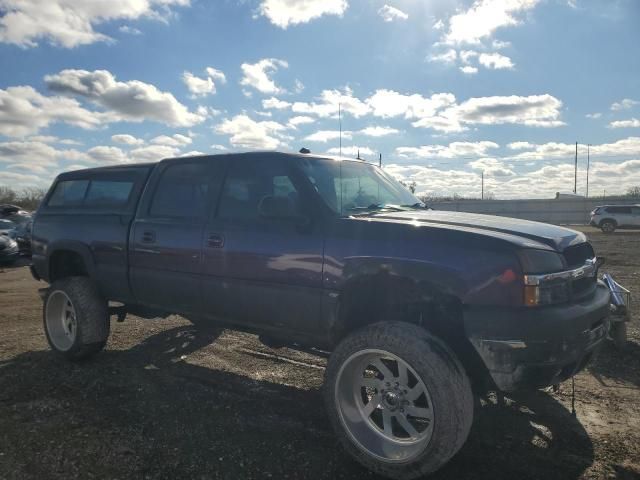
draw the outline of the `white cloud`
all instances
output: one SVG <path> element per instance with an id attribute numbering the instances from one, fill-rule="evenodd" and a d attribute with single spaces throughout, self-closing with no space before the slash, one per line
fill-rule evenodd
<path id="1" fill-rule="evenodd" d="M 514 150 L 526 150 L 517 154 L 512 158 L 520 160 L 539 160 L 557 158 L 573 158 L 575 151 L 575 143 L 566 143 L 550 142 L 542 144 L 534 144 L 527 142 L 514 142 L 507 145 L 508 148 Z M 612 143 L 599 144 L 591 145 L 590 152 L 592 156 L 611 157 L 636 155 L 640 155 L 640 137 L 628 137 Z M 579 144 L 579 156 L 586 155 L 587 146 Z"/>
<path id="2" fill-rule="evenodd" d="M 314 123 L 315 119 L 311 117 L 307 116 L 294 116 L 288 120 L 287 124 L 291 127 L 295 129 L 296 128 L 300 125 Z"/>
<path id="3" fill-rule="evenodd" d="M 288 68 L 288 64 L 286 61 L 273 58 L 265 58 L 254 64 L 243 63 L 241 66 L 244 76 L 241 81 L 241 85 L 251 87 L 263 93 L 274 94 L 285 92 L 269 77 L 280 68 Z"/>
<path id="4" fill-rule="evenodd" d="M 192 139 L 187 136 L 179 134 L 175 134 L 171 136 L 161 135 L 156 137 L 151 140 L 150 143 L 156 145 L 161 145 L 173 147 L 182 147 L 188 145 L 192 143 Z"/>
<path id="5" fill-rule="evenodd" d="M 51 90 L 63 94 L 83 97 L 94 103 L 107 109 L 112 121 L 129 121 L 140 122 L 146 120 L 150 120 L 173 126 L 189 127 L 202 122 L 206 117 L 200 114 L 191 112 L 170 93 L 161 91 L 153 85 L 135 80 L 126 82 L 116 81 L 115 77 L 107 70 L 98 70 L 91 72 L 84 70 L 64 70 L 57 74 L 45 76 L 45 82 Z"/>
<path id="6" fill-rule="evenodd" d="M 303 92 L 305 88 L 305 86 L 302 81 L 298 80 L 300 79 L 295 79 L 294 84 L 294 93 L 299 94 Z"/>
<path id="7" fill-rule="evenodd" d="M 395 20 L 406 20 L 409 18 L 408 14 L 399 9 L 386 4 L 378 10 L 378 14 L 382 17 L 385 22 L 392 22 Z"/>
<path id="8" fill-rule="evenodd" d="M 50 135 L 34 135 L 36 136 L 31 136 L 27 138 L 28 141 L 35 142 L 49 143 L 53 144 L 74 145 L 82 145 L 82 142 L 76 140 L 70 139 L 61 139 L 58 137 Z"/>
<path id="9" fill-rule="evenodd" d="M 435 30 L 442 30 L 445 26 L 444 22 L 440 19 L 433 24 L 432 28 Z"/>
<path id="10" fill-rule="evenodd" d="M 144 144 L 144 140 L 140 139 L 128 134 L 118 134 L 110 136 L 113 142 L 131 146 L 134 145 L 140 145 Z"/>
<path id="11" fill-rule="evenodd" d="M 91 159 L 97 162 L 110 164 L 113 163 L 125 163 L 129 160 L 127 156 L 124 151 L 119 148 L 110 146 L 97 146 L 87 150 L 87 154 L 91 157 Z"/>
<path id="12" fill-rule="evenodd" d="M 211 149 L 216 150 L 222 151 L 226 151 L 229 149 L 225 146 L 220 144 L 214 144 L 210 146 Z"/>
<path id="13" fill-rule="evenodd" d="M 633 118 L 626 120 L 612 121 L 609 125 L 610 128 L 636 128 L 640 127 L 640 119 L 634 118 Z"/>
<path id="14" fill-rule="evenodd" d="M 339 139 L 341 134 L 343 139 L 352 139 L 352 132 L 348 131 L 344 131 L 340 133 L 340 130 L 322 130 L 313 133 L 304 138 L 305 141 L 318 142 L 326 143 L 326 142 Z"/>
<path id="15" fill-rule="evenodd" d="M 260 7 L 260 13 L 271 21 L 271 23 L 281 28 L 285 29 L 289 26 L 303 23 L 307 23 L 324 15 L 333 15 L 342 16 L 348 7 L 348 0 L 262 0 Z"/>
<path id="16" fill-rule="evenodd" d="M 509 47 L 511 46 L 511 43 L 507 41 L 502 41 L 495 39 L 492 42 L 492 48 L 497 50 Z"/>
<path id="17" fill-rule="evenodd" d="M 478 68 L 471 66 L 468 65 L 460 67 L 460 70 L 464 73 L 468 75 L 472 75 L 477 73 L 478 72 Z"/>
<path id="18" fill-rule="evenodd" d="M 346 146 L 341 149 L 337 147 L 331 148 L 327 151 L 328 154 L 335 155 L 339 155 L 341 151 L 343 156 L 352 157 L 357 157 L 358 153 L 361 157 L 364 156 L 372 156 L 376 154 L 371 148 L 367 147 L 350 146 Z"/>
<path id="19" fill-rule="evenodd" d="M 54 167 L 59 159 L 64 155 L 64 152 L 42 142 L 24 141 L 12 141 L 10 142 L 4 142 L 0 143 L 0 163 L 4 163 L 8 167 L 19 165 L 32 165 L 42 167 Z"/>
<path id="20" fill-rule="evenodd" d="M 176 157 L 179 153 L 179 149 L 175 147 L 163 145 L 150 145 L 135 149 L 130 151 L 131 160 L 134 162 L 156 162 L 166 158 Z"/>
<path id="21" fill-rule="evenodd" d="M 286 127 L 276 122 L 270 121 L 265 121 L 257 122 L 246 115 L 242 114 L 236 116 L 231 119 L 226 119 L 215 127 L 215 132 L 219 134 L 230 135 L 230 143 L 235 147 L 239 147 L 251 149 L 258 149 L 273 150 L 283 145 L 282 134 Z"/>
<path id="22" fill-rule="evenodd" d="M 498 53 L 481 53 L 478 59 L 479 63 L 487 68 L 496 69 L 512 69 L 514 65 L 510 58 L 506 56 L 502 55 Z"/>
<path id="23" fill-rule="evenodd" d="M 357 118 L 358 118 L 370 113 L 370 107 L 364 102 L 354 96 L 352 90 L 347 87 L 344 91 L 336 90 L 324 90 L 317 99 L 317 102 L 295 102 L 291 107 L 293 112 L 303 114 L 314 114 L 320 117 L 338 117 L 339 107 L 343 114 L 348 113 Z"/>
<path id="24" fill-rule="evenodd" d="M 114 119 L 105 113 L 90 111 L 82 107 L 77 100 L 59 96 L 48 97 L 41 94 L 29 86 L 10 87 L 5 90 L 0 89 L 0 135 L 19 137 L 37 133 L 40 129 L 48 127 L 52 123 L 60 122 L 86 129 L 97 128 L 103 124 Z"/>
<path id="25" fill-rule="evenodd" d="M 399 147 L 395 150 L 397 155 L 401 157 L 412 158 L 420 158 L 424 159 L 433 158 L 449 158 L 472 157 L 482 157 L 488 155 L 488 150 L 499 148 L 497 143 L 489 141 L 480 141 L 478 142 L 453 142 L 448 145 L 426 145 L 418 147 Z"/>
<path id="26" fill-rule="evenodd" d="M 94 26 L 113 20 L 135 20 L 143 17 L 161 19 L 170 6 L 189 6 L 189 0 L 115 0 L 107 1 L 61 0 L 32 1 L 26 0 L 1 0 L 0 9 L 4 14 L 0 18 L 0 42 L 14 44 L 24 47 L 36 47 L 39 40 L 45 40 L 55 45 L 70 48 L 102 41 L 111 41 L 110 37 L 95 30 Z"/>
<path id="27" fill-rule="evenodd" d="M 483 158 L 468 163 L 469 166 L 474 170 L 484 171 L 485 175 L 490 175 L 496 177 L 504 177 L 515 176 L 516 174 L 512 169 L 508 167 L 502 162 L 494 158 Z"/>
<path id="28" fill-rule="evenodd" d="M 602 115 L 602 113 L 592 113 L 590 114 L 585 114 L 586 118 L 593 119 L 599 119 Z"/>
<path id="29" fill-rule="evenodd" d="M 373 95 L 366 100 L 366 104 L 370 107 L 374 116 L 385 118 L 403 116 L 407 119 L 414 119 L 427 117 L 435 115 L 437 111 L 455 104 L 455 98 L 454 94 L 444 93 L 435 94 L 428 98 L 418 94 L 405 95 L 392 90 L 381 89 L 376 91 Z"/>
<path id="30" fill-rule="evenodd" d="M 281 100 L 275 97 L 270 97 L 272 98 L 262 100 L 262 104 L 263 108 L 268 109 L 286 109 L 290 108 L 292 104 L 289 102 Z"/>
<path id="31" fill-rule="evenodd" d="M 634 99 L 625 98 L 619 102 L 615 102 L 611 105 L 610 109 L 613 111 L 618 111 L 631 109 L 637 105 L 640 104 L 640 101 L 632 100 Z"/>
<path id="32" fill-rule="evenodd" d="M 206 70 L 207 76 L 204 78 L 198 77 L 190 72 L 185 71 L 182 78 L 189 91 L 192 93 L 193 97 L 204 96 L 216 93 L 216 88 L 215 81 L 222 83 L 226 83 L 226 77 L 224 73 L 209 66 Z"/>
<path id="33" fill-rule="evenodd" d="M 433 54 L 428 57 L 428 60 L 432 62 L 451 63 L 455 62 L 457 58 L 457 51 L 454 49 L 448 49 L 447 51 L 437 54 Z"/>
<path id="34" fill-rule="evenodd" d="M 459 132 L 465 130 L 469 125 L 514 124 L 543 127 L 557 127 L 565 124 L 560 119 L 562 102 L 551 95 L 514 96 L 500 96 L 471 98 L 459 104 L 452 93 L 439 93 L 427 98 L 417 94 L 406 95 L 390 90 L 378 90 L 364 102 L 371 108 L 372 115 L 384 118 L 401 116 L 412 121 L 414 127 L 430 128 L 443 132 Z"/>
<path id="35" fill-rule="evenodd" d="M 123 25 L 118 29 L 120 32 L 132 35 L 140 35 L 142 34 L 141 30 L 138 29 L 127 25 Z"/>
<path id="36" fill-rule="evenodd" d="M 382 126 L 371 126 L 363 129 L 356 133 L 368 136 L 375 137 L 380 137 L 399 133 L 399 130 L 390 127 Z"/>
<path id="37" fill-rule="evenodd" d="M 546 127 L 557 127 L 565 124 L 559 119 L 562 102 L 549 94 L 544 95 L 518 96 L 499 96 L 472 98 L 455 107 L 451 107 L 450 111 L 458 117 L 461 122 L 468 124 L 482 124 L 486 125 L 499 124 L 521 124 L 529 126 Z"/>
<path id="38" fill-rule="evenodd" d="M 540 0 L 476 0 L 469 9 L 452 16 L 449 21 L 449 29 L 444 38 L 447 43 L 456 44 L 468 43 L 473 44 L 478 44 L 484 39 L 492 36 L 497 29 L 503 27 L 517 25 L 521 14 L 532 9 L 538 4 Z"/>
<path id="39" fill-rule="evenodd" d="M 460 58 L 463 63 L 468 64 L 472 58 L 477 57 L 479 53 L 477 51 L 471 50 L 463 50 L 459 52 L 459 54 Z"/>

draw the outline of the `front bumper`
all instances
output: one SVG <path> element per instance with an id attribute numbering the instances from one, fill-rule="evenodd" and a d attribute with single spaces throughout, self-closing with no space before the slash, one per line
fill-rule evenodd
<path id="1" fill-rule="evenodd" d="M 465 330 L 467 337 L 483 361 L 495 385 L 504 391 L 539 388 L 559 383 L 574 375 L 586 366 L 595 350 L 606 337 L 609 326 L 609 316 L 610 291 L 599 281 L 595 293 L 590 298 L 574 304 L 533 308 L 525 307 L 508 309 L 488 308 L 468 308 L 464 315 Z"/>

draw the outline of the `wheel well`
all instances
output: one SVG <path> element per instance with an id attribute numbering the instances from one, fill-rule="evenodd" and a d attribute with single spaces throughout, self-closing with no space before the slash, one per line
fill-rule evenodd
<path id="1" fill-rule="evenodd" d="M 617 225 L 617 221 L 615 219 L 611 218 L 605 218 L 600 221 L 599 226 L 600 226 L 607 222 L 614 223 L 612 224 Z"/>
<path id="2" fill-rule="evenodd" d="M 53 253 L 50 258 L 49 269 L 49 273 L 50 281 L 52 282 L 61 278 L 72 276 L 86 276 L 88 273 L 82 256 L 77 252 L 70 250 L 58 250 Z"/>
<path id="3" fill-rule="evenodd" d="M 475 388 L 482 389 L 487 382 L 491 382 L 489 374 L 483 362 L 467 338 L 464 327 L 463 304 L 457 297 L 442 292 L 437 286 L 402 278 L 391 278 L 385 275 L 375 275 L 366 277 L 347 288 L 341 296 L 337 321 L 331 333 L 331 341 L 334 346 L 350 333 L 364 326 L 384 321 L 401 321 L 418 325 L 444 341 L 457 355 L 472 379 Z"/>

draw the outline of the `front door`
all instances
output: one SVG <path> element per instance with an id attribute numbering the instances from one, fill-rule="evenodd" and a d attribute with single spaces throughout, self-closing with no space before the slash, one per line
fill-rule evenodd
<path id="1" fill-rule="evenodd" d="M 224 166 L 224 160 L 201 160 L 192 161 L 184 160 L 164 162 L 154 172 L 138 216 L 132 228 L 130 246 L 130 275 L 133 292 L 139 303 L 160 308 L 175 313 L 199 313 L 202 309 L 200 292 L 202 269 L 202 252 L 203 234 L 207 216 L 213 208 L 222 179 Z"/>
<path id="2" fill-rule="evenodd" d="M 241 324 L 270 329 L 286 329 L 292 333 L 312 334 L 319 329 L 322 278 L 323 238 L 320 223 L 314 220 L 308 201 L 284 157 L 271 154 L 235 158 L 229 165 L 217 212 L 210 221 L 205 230 L 203 293 L 205 309 L 210 313 Z"/>

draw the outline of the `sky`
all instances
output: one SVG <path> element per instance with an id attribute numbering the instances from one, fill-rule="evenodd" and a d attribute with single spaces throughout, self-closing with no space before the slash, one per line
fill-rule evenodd
<path id="1" fill-rule="evenodd" d="M 386 170 L 400 179 L 416 183 L 416 193 L 438 196 L 480 197 L 483 172 L 486 193 L 498 198 L 547 198 L 574 191 L 574 154 L 578 142 L 577 194 L 586 195 L 587 149 L 590 155 L 589 196 L 619 194 L 640 183 L 640 1 L 632 0 L 113 0 L 0 0 L 0 184 L 14 188 L 47 187 L 58 173 L 74 169 L 133 162 L 147 162 L 175 156 L 258 150 L 297 151 L 304 146 L 314 153 L 359 157 L 377 163 L 380 153 Z"/>

